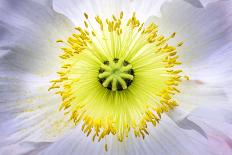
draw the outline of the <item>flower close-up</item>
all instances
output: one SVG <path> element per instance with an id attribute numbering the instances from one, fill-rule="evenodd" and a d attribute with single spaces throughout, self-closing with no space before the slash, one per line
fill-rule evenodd
<path id="1" fill-rule="evenodd" d="M 232 0 L 226 0 L 0 0 L 0 155 L 146 155 L 232 155 L 232 21 Z"/>

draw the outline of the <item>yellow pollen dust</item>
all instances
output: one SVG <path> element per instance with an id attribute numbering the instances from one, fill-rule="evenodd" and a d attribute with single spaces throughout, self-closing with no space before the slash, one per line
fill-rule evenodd
<path id="1" fill-rule="evenodd" d="M 115 135 L 119 141 L 123 141 L 128 135 L 130 131 L 137 137 L 145 138 L 149 133 L 147 130 L 148 122 L 155 126 L 159 123 L 162 113 L 167 112 L 177 106 L 177 102 L 173 99 L 173 95 L 181 92 L 177 88 L 181 81 L 190 79 L 188 76 L 182 76 L 182 70 L 174 68 L 182 63 L 178 61 L 177 48 L 182 46 L 182 42 L 177 43 L 176 47 L 168 45 L 168 41 L 176 36 L 176 32 L 167 37 L 158 34 L 158 27 L 155 23 L 151 23 L 147 26 L 138 20 L 135 13 L 127 20 L 123 12 L 117 16 L 113 14 L 111 18 L 103 19 L 98 16 L 92 19 L 87 13 L 84 13 L 84 28 L 76 27 L 76 32 L 66 40 L 68 41 L 56 40 L 65 46 L 61 48 L 63 53 L 60 57 L 62 60 L 62 67 L 58 72 L 59 78 L 51 81 L 52 84 L 49 90 L 55 89 L 57 94 L 61 95 L 63 101 L 60 107 L 65 113 L 70 115 L 70 119 L 77 125 L 82 125 L 82 130 L 87 136 L 91 135 L 92 139 L 100 141 L 108 135 Z M 122 67 L 117 68 L 121 72 L 111 76 L 111 69 L 118 65 L 115 59 L 119 60 Z M 109 66 L 103 64 L 109 61 Z M 102 66 L 105 70 L 101 72 Z M 128 72 L 133 70 L 133 74 Z M 123 66 L 123 62 L 127 63 Z M 120 90 L 120 83 L 122 88 Z M 107 151 L 107 144 L 105 148 Z"/>

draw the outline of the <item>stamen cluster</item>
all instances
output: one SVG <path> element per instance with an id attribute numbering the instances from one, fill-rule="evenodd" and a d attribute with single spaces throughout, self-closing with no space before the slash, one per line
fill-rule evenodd
<path id="1" fill-rule="evenodd" d="M 114 14 L 111 19 L 102 20 L 99 16 L 95 16 L 95 24 L 89 17 L 87 13 L 84 13 L 85 20 L 84 21 L 85 28 L 77 27 L 77 33 L 73 34 L 67 41 L 58 40 L 66 45 L 61 49 L 65 52 L 59 57 L 63 60 L 63 65 L 58 73 L 60 78 L 56 80 L 52 80 L 52 86 L 48 89 L 59 89 L 56 93 L 61 95 L 63 101 L 60 108 L 64 110 L 66 114 L 70 114 L 70 118 L 75 124 L 82 123 L 82 130 L 88 137 L 91 133 L 94 141 L 97 136 L 99 141 L 110 134 L 117 136 L 119 141 L 123 141 L 130 131 L 133 131 L 135 136 L 144 138 L 146 134 L 149 134 L 147 130 L 147 124 L 151 122 L 155 127 L 161 118 L 161 114 L 168 111 L 178 105 L 172 96 L 180 92 L 177 87 L 181 81 L 189 78 L 180 75 L 182 71 L 175 69 L 175 66 L 180 65 L 176 49 L 182 45 L 182 42 L 178 43 L 176 47 L 168 45 L 168 41 L 176 36 L 176 32 L 167 37 L 158 34 L 158 27 L 154 22 L 145 27 L 136 17 L 135 12 L 128 20 L 123 18 L 125 13 L 121 12 L 118 18 Z"/>

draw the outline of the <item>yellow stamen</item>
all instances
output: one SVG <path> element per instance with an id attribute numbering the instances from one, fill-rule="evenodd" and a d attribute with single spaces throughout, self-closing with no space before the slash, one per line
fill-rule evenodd
<path id="1" fill-rule="evenodd" d="M 63 61 L 61 69 L 57 74 L 61 77 L 58 79 L 50 81 L 53 83 L 49 90 L 58 89 L 55 93 L 61 95 L 63 101 L 59 110 L 65 110 L 65 114 L 70 115 L 70 118 L 75 124 L 82 123 L 82 131 L 88 136 L 92 136 L 92 140 L 96 140 L 100 141 L 110 135 L 116 135 L 119 141 L 123 141 L 129 134 L 132 131 L 136 137 L 140 137 L 144 139 L 149 133 L 146 126 L 150 123 L 157 127 L 163 113 L 173 109 L 179 104 L 173 99 L 173 95 L 180 92 L 178 85 L 184 80 L 189 80 L 189 76 L 182 76 L 182 69 L 175 69 L 176 65 L 180 65 L 177 47 L 183 46 L 183 42 L 179 42 L 176 47 L 168 45 L 168 41 L 176 36 L 175 32 L 167 37 L 158 34 L 158 27 L 155 23 L 151 23 L 147 26 L 144 26 L 144 21 L 140 22 L 137 18 L 135 12 L 126 22 L 123 18 L 124 14 L 122 11 L 118 16 L 113 15 L 108 19 L 102 19 L 99 15 L 91 19 L 86 12 L 85 14 L 84 28 L 76 27 L 77 32 L 67 39 L 67 41 L 57 40 L 58 43 L 63 43 L 66 47 L 62 47 L 63 53 L 60 57 Z M 92 26 L 91 22 L 98 23 L 97 27 Z M 107 143 L 104 150 L 108 150 Z"/>

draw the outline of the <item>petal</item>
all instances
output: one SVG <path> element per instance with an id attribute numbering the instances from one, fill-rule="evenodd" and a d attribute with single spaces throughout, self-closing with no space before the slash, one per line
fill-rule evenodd
<path id="1" fill-rule="evenodd" d="M 91 0 L 82 1 L 80 0 L 54 0 L 53 2 L 53 6 L 56 11 L 63 14 L 69 18 L 75 25 L 79 26 L 83 26 L 83 20 L 84 20 L 83 16 L 84 12 L 88 13 L 92 18 L 98 15 L 103 19 L 111 17 L 114 13 L 114 15 L 119 15 L 121 11 L 123 11 L 125 16 L 129 17 L 130 16 L 131 16 L 133 12 L 136 12 L 137 16 L 140 20 L 145 21 L 149 16 L 154 15 L 160 15 L 160 8 L 162 4 L 169 0 L 155 0 L 157 1 L 149 0 L 145 1 L 141 0 L 104 0 L 96 2 L 97 1 Z"/>
<path id="2" fill-rule="evenodd" d="M 211 120 L 225 121 L 224 117 L 228 118 L 227 123 L 229 123 L 228 120 L 232 120 L 232 115 L 230 115 L 229 110 L 228 108 L 228 112 L 221 110 L 217 111 L 216 109 L 225 109 L 225 107 L 231 106 L 230 103 L 229 99 L 223 88 L 208 85 L 199 81 L 188 81 L 183 83 L 182 83 L 180 87 L 181 93 L 176 96 L 176 100 L 178 101 L 179 105 L 177 108 L 170 112 L 169 113 L 170 118 L 175 121 L 178 126 L 185 129 L 194 130 L 203 136 L 208 137 L 207 133 L 205 133 L 209 131 L 202 128 L 199 124 L 192 121 L 188 116 L 191 115 L 197 116 L 199 112 L 201 115 L 200 117 L 204 116 L 206 122 L 209 122 Z M 206 107 L 213 107 L 213 109 L 207 108 L 203 108 Z M 216 123 L 211 123 L 212 126 L 216 125 Z M 219 125 L 218 128 L 223 128 L 223 126 Z M 216 143 L 216 138 L 215 141 Z"/>
<path id="3" fill-rule="evenodd" d="M 205 7 L 210 3 L 212 3 L 218 1 L 224 1 L 222 0 L 183 0 L 185 1 L 193 5 L 193 6 L 201 8 L 201 7 Z M 223 0 L 225 1 L 227 0 Z"/>
<path id="4" fill-rule="evenodd" d="M 196 115 L 193 120 L 194 112 L 190 112 L 195 109 L 200 109 L 204 106 L 216 107 L 221 108 L 230 104 L 228 95 L 230 95 L 231 67 L 231 33 L 231 2 L 219 2 L 210 4 L 204 9 L 197 9 L 186 3 L 179 1 L 173 1 L 178 5 L 171 5 L 171 3 L 164 5 L 162 15 L 163 19 L 158 20 L 163 33 L 170 33 L 169 29 L 177 30 L 177 39 L 182 40 L 185 44 L 181 51 L 186 52 L 181 54 L 181 57 L 185 73 L 190 76 L 191 81 L 182 83 L 181 88 L 181 94 L 177 95 L 178 102 L 180 105 L 178 111 L 174 110 L 169 116 L 175 121 L 178 126 L 182 128 L 196 131 L 203 136 L 206 136 L 209 140 L 210 148 L 217 154 L 231 154 L 231 140 L 225 133 L 230 131 L 231 127 L 226 123 L 212 122 L 213 118 L 209 118 L 205 116 L 215 116 L 220 118 L 224 115 L 222 111 L 214 112 L 216 111 L 210 111 L 206 109 L 202 109 L 200 118 L 204 117 L 203 120 L 196 119 Z M 220 148 L 216 147 L 221 142 Z M 227 92 L 224 90 L 227 86 Z M 229 113 L 226 114 L 231 118 Z M 188 12 L 188 14 L 184 14 L 184 12 Z"/>
<path id="5" fill-rule="evenodd" d="M 232 139 L 232 133 L 230 132 L 232 129 L 232 114 L 231 116 L 232 110 L 232 106 L 230 105 L 225 106 L 223 107 L 219 105 L 215 105 L 217 106 L 206 106 L 199 108 L 198 108 L 192 112 L 188 115 L 188 118 L 194 120 L 194 119 L 205 122 L 209 125 L 213 127 L 215 129 L 221 132 Z"/>
<path id="6" fill-rule="evenodd" d="M 223 88 L 227 95 L 227 96 L 231 98 L 230 84 L 231 82 L 232 65 L 231 60 L 232 56 L 231 52 L 232 46 L 232 37 L 231 33 L 232 31 L 232 11 L 231 9 L 232 5 L 232 1 L 220 1 L 208 4 L 205 8 L 196 8 L 188 3 L 178 0 L 174 0 L 173 2 L 167 3 L 163 5 L 162 10 L 162 18 L 151 18 L 149 19 L 158 23 L 160 29 L 160 33 L 169 34 L 173 32 L 177 32 L 176 41 L 183 41 L 184 43 L 183 47 L 179 48 L 180 54 L 180 59 L 183 63 L 182 68 L 185 74 L 189 76 L 191 80 L 205 83 L 214 87 Z"/>
<path id="7" fill-rule="evenodd" d="M 150 134 L 149 136 L 146 136 L 144 140 L 140 138 L 135 138 L 132 136 L 130 136 L 122 142 L 119 142 L 115 139 L 111 137 L 104 142 L 92 142 L 91 138 L 87 138 L 80 132 L 80 128 L 76 128 L 70 135 L 53 144 L 40 154 L 57 154 L 55 155 L 63 154 L 67 154 L 71 155 L 78 154 L 80 155 L 85 154 L 109 154 L 114 155 L 121 154 L 119 155 L 130 154 L 142 154 L 146 155 L 155 154 L 159 155 L 166 154 L 170 155 L 183 154 L 193 155 L 196 154 L 214 154 L 209 149 L 206 138 L 193 131 L 185 130 L 180 128 L 173 123 L 168 117 L 164 116 L 159 124 L 154 128 L 153 126 L 149 126 L 148 130 Z M 108 150 L 106 153 L 104 150 L 104 145 L 106 142 L 108 145 Z"/>
<path id="8" fill-rule="evenodd" d="M 96 1 L 98 2 L 91 0 L 82 1 L 80 0 L 54 0 L 53 2 L 53 6 L 55 10 L 56 11 L 63 14 L 69 18 L 76 26 L 83 26 L 84 17 L 83 15 L 85 12 L 90 15 L 89 16 L 93 18 L 98 15 L 102 18 L 106 18 L 112 16 L 113 14 L 118 15 L 122 10 L 125 11 L 130 9 L 128 9 L 129 5 L 129 0 L 118 0 L 120 1 L 113 0 L 107 1 L 109 0 Z"/>
<path id="9" fill-rule="evenodd" d="M 189 112 L 196 108 L 200 106 L 208 105 L 213 106 L 219 104 L 223 106 L 229 103 L 229 100 L 226 93 L 225 94 L 224 89 L 219 87 L 210 85 L 205 83 L 203 83 L 200 81 L 195 81 L 191 80 L 191 81 L 182 82 L 179 89 L 180 89 L 181 93 L 177 94 L 176 94 L 175 98 L 180 106 L 185 112 Z"/>
<path id="10" fill-rule="evenodd" d="M 211 3 L 218 1 L 223 1 L 223 0 L 199 0 L 202 5 L 205 6 L 206 6 Z M 224 1 L 228 1 L 229 0 L 225 0 Z"/>
<path id="11" fill-rule="evenodd" d="M 196 7 L 200 7 L 198 8 L 203 7 L 202 3 L 199 1 L 201 0 L 185 0 L 185 1 L 190 3 L 191 4 Z"/>
<path id="12" fill-rule="evenodd" d="M 15 144 L 0 148 L 0 154 L 15 155 L 20 155 L 31 154 L 35 154 L 39 153 L 39 152 L 47 147 L 48 147 L 49 143 L 44 143 L 46 142 L 40 143 L 25 142 L 20 144 Z"/>
<path id="13" fill-rule="evenodd" d="M 163 5 L 162 10 L 162 18 L 158 18 L 154 17 L 149 18 L 148 22 L 155 21 L 159 26 L 161 35 L 162 34 L 170 35 L 173 32 L 177 32 L 176 40 L 173 42 L 183 41 L 184 45 L 179 49 L 180 53 L 180 58 L 183 63 L 182 68 L 185 74 L 189 76 L 191 80 L 206 84 L 215 87 L 222 88 L 222 93 L 226 93 L 226 97 L 232 100 L 231 91 L 231 75 L 232 71 L 231 54 L 232 45 L 231 43 L 232 37 L 231 33 L 232 29 L 231 18 L 232 13 L 230 9 L 232 5 L 231 1 L 225 1 L 215 2 L 210 4 L 204 9 L 195 8 L 189 4 L 179 0 L 174 0 L 173 2 L 167 3 Z M 187 14 L 184 12 L 188 12 Z"/>
<path id="14" fill-rule="evenodd" d="M 64 18 L 63 16 L 56 13 L 51 9 L 51 0 L 45 0 L 38 2 L 29 0 L 25 0 L 20 2 L 16 0 L 2 0 L 0 7 L 0 30 L 1 34 L 0 41 L 0 96 L 1 99 L 0 104 L 0 146 L 4 148 L 3 151 L 7 151 L 12 148 L 24 146 L 22 142 L 26 142 L 54 141 L 57 137 L 61 136 L 69 130 L 72 126 L 67 120 L 63 113 L 58 111 L 61 99 L 53 93 L 47 91 L 50 85 L 49 80 L 54 78 L 54 71 L 59 65 L 58 56 L 60 52 L 59 47 L 56 43 L 56 40 L 66 38 L 71 33 L 72 26 L 71 22 Z"/>
<path id="15" fill-rule="evenodd" d="M 58 65 L 58 55 L 61 51 L 55 40 L 66 38 L 71 32 L 72 27 L 71 23 L 60 15 L 56 14 L 49 6 L 48 3 L 47 6 L 31 1 L 26 1 L 18 3 L 14 0 L 10 0 L 8 1 L 2 1 L 1 9 L 0 13 L 1 19 L 0 31 L 2 28 L 4 32 L 0 42 L 0 49 L 5 50 L 9 50 L 8 54 L 5 54 L 1 59 L 1 68 L 8 68 L 12 70 L 19 70 L 33 73 L 42 75 L 51 73 Z M 49 3 L 51 2 L 49 1 L 46 2 Z"/>
<path id="16" fill-rule="evenodd" d="M 151 16 L 160 16 L 161 14 L 161 6 L 166 2 L 171 1 L 169 0 L 155 0 L 157 1 L 151 0 L 145 0 L 147 1 L 141 0 L 132 0 L 133 4 L 132 2 L 132 8 L 131 6 L 132 11 L 138 13 L 139 17 L 139 19 L 143 19 L 146 20 Z"/>
<path id="17" fill-rule="evenodd" d="M 176 119 L 178 125 L 179 124 L 185 124 L 190 127 L 192 123 L 194 123 L 198 125 L 205 133 L 208 139 L 208 144 L 209 142 L 210 147 L 215 153 L 220 154 L 230 155 L 232 152 L 232 135 L 230 131 L 232 130 L 232 117 L 231 113 L 232 107 L 230 105 L 222 107 L 219 105 L 215 106 L 206 106 L 198 108 L 193 111 L 187 115 L 186 115 L 182 113 L 172 115 L 172 117 L 176 118 L 184 115 L 186 116 L 181 118 L 183 119 Z M 191 124 L 188 122 L 192 122 Z"/>
<path id="18" fill-rule="evenodd" d="M 65 116 L 62 111 L 58 111 L 61 100 L 58 96 L 53 95 L 53 93 L 47 91 L 48 86 L 48 82 L 44 81 L 40 81 L 34 77 L 34 79 L 29 79 L 27 74 L 27 80 L 18 82 L 13 80 L 12 79 L 10 83 L 4 82 L 3 86 L 8 84 L 8 87 L 3 87 L 1 94 L 0 113 L 0 135 L 1 139 L 0 141 L 0 145 L 7 145 L 17 143 L 24 141 L 31 141 L 35 142 L 46 141 L 52 142 L 57 138 L 65 134 L 69 129 L 73 127 L 72 123 L 68 121 L 70 116 Z M 19 88 L 20 85 L 24 85 L 24 88 Z M 40 83 L 37 85 L 35 85 L 36 82 Z"/>

